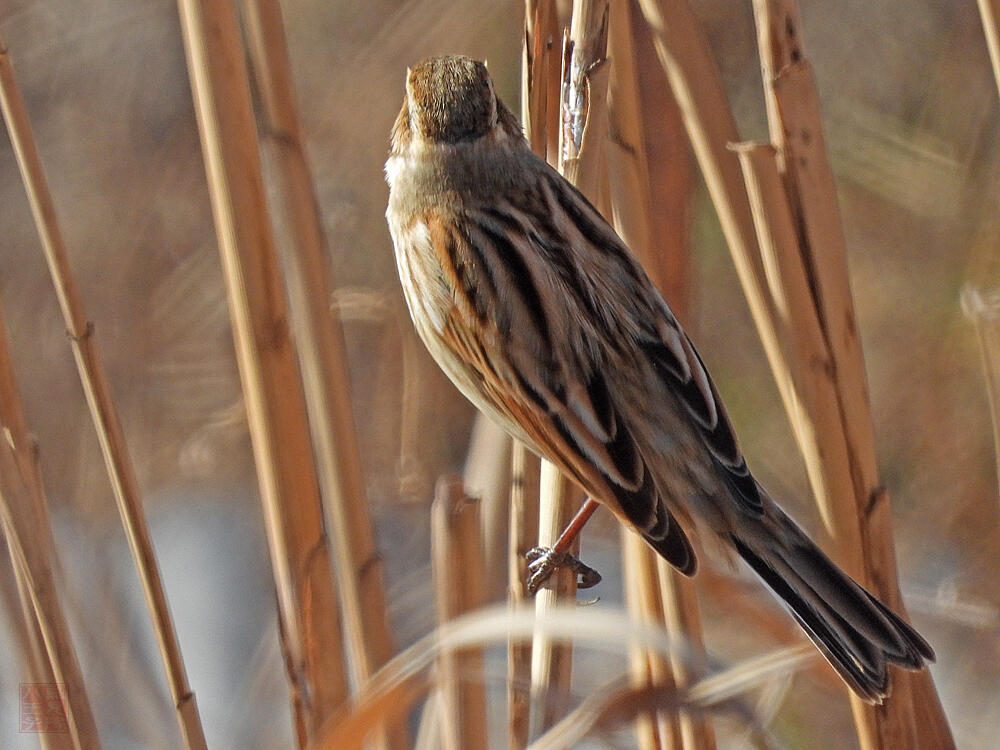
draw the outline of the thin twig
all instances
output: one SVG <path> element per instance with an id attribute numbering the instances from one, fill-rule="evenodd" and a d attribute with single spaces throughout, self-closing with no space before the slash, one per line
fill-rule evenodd
<path id="1" fill-rule="evenodd" d="M 347 694 L 339 621 L 323 515 L 302 386 L 287 323 L 287 303 L 269 221 L 246 67 L 233 0 L 179 0 L 182 29 L 227 292 L 278 597 L 278 611 L 298 745 L 304 747 Z"/>
<path id="2" fill-rule="evenodd" d="M 194 694 L 189 684 L 144 513 L 138 484 L 98 349 L 92 325 L 88 319 L 74 279 L 50 194 L 22 98 L 3 44 L 0 39 L 0 81 L 4 114 L 62 312 L 79 374 L 97 434 L 131 552 L 139 574 L 185 745 L 190 750 L 204 750 L 206 745 Z"/>

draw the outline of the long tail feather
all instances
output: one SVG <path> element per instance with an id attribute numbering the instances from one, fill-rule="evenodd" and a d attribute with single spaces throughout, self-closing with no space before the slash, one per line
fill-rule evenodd
<path id="1" fill-rule="evenodd" d="M 770 503 L 765 517 L 730 537 L 739 554 L 785 604 L 809 637 L 845 681 L 865 700 L 871 703 L 881 703 L 890 691 L 888 662 L 915 670 L 934 659 L 934 652 L 918 633 L 839 568 L 776 506 Z"/>

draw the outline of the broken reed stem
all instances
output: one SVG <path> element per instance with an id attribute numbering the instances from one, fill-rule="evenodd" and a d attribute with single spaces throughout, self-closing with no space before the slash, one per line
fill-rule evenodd
<path id="1" fill-rule="evenodd" d="M 347 663 L 355 683 L 363 683 L 395 652 L 388 620 L 382 562 L 375 545 L 358 445 L 343 332 L 330 310 L 332 288 L 326 254 L 326 242 L 300 124 L 280 5 L 274 0 L 242 0 L 252 69 L 261 99 L 262 141 L 269 155 L 270 174 L 277 187 L 276 224 L 287 244 L 286 263 L 290 305 L 320 485 L 331 527 L 335 571 L 349 657 Z M 379 740 L 382 747 L 401 750 L 409 745 L 404 726 L 396 726 Z"/>
<path id="2" fill-rule="evenodd" d="M 310 443 L 304 393 L 287 324 L 287 304 L 268 214 L 247 73 L 236 10 L 231 0 L 179 0 L 179 11 L 223 269 L 276 586 L 280 628 L 293 709 L 293 724 L 298 745 L 303 748 L 318 734 L 321 724 L 348 695 L 337 606 L 316 470 Z"/>
<path id="3" fill-rule="evenodd" d="M 662 292 L 666 292 L 667 284 L 688 281 L 670 278 L 678 263 L 665 254 L 654 240 L 651 213 L 648 163 L 645 146 L 647 133 L 643 128 L 645 113 L 641 103 L 630 5 L 616 2 L 612 13 L 609 46 L 611 65 L 609 91 L 609 117 L 611 137 L 606 147 L 613 222 L 616 230 L 647 270 Z M 636 535 L 623 532 L 624 576 L 630 581 L 628 603 L 634 617 L 665 626 L 677 641 L 688 644 L 691 654 L 705 659 L 697 597 L 693 582 L 681 576 L 668 565 L 658 565 L 655 553 Z M 675 715 L 659 713 L 656 722 L 643 719 L 638 726 L 641 744 L 646 747 L 681 748 L 699 750 L 715 748 L 714 734 L 708 721 L 703 715 Z M 648 653 L 633 656 L 634 678 L 640 683 L 653 677 L 655 685 L 671 685 L 683 689 L 698 679 L 687 658 L 672 661 Z M 677 252 L 686 253 L 687 247 L 677 247 Z M 671 137 L 661 129 L 661 138 Z M 678 196 L 660 197 L 678 201 Z"/>
<path id="4" fill-rule="evenodd" d="M 979 7 L 996 83 L 1000 93 L 1000 0 L 978 0 Z"/>
<path id="5" fill-rule="evenodd" d="M 804 392 L 804 405 L 819 428 L 817 452 L 825 458 L 833 449 L 830 441 L 839 440 L 838 448 L 846 452 L 847 465 L 829 473 L 831 490 L 835 481 L 847 484 L 843 492 L 817 497 L 846 569 L 870 588 L 877 597 L 905 616 L 898 580 L 888 493 L 881 487 L 876 460 L 874 431 L 867 391 L 867 377 L 857 327 L 847 265 L 846 248 L 834 181 L 826 150 L 818 92 L 802 40 L 800 16 L 796 0 L 754 0 L 754 4 L 772 139 L 784 158 L 773 165 L 781 171 L 793 228 L 798 228 L 798 248 L 807 277 L 792 281 L 804 299 L 810 294 L 821 334 L 813 346 L 826 346 L 832 368 L 820 371 L 808 360 L 794 367 L 797 384 L 817 380 L 818 389 Z M 929 672 L 909 673 L 894 669 L 894 695 L 885 705 L 874 709 L 851 693 L 851 702 L 861 746 L 867 748 L 947 748 L 955 745 Z M 834 399 L 837 408 L 829 423 L 816 419 L 813 396 L 824 402 Z M 794 329 L 798 336 L 814 340 L 816 332 Z"/>
<path id="6" fill-rule="evenodd" d="M 444 477 L 438 481 L 432 512 L 432 561 L 438 625 L 440 626 L 485 604 L 484 583 L 486 576 L 483 561 L 483 542 L 479 500 L 467 497 L 460 477 Z M 441 746 L 445 750 L 485 750 L 488 744 L 482 648 L 471 647 L 457 651 L 442 652 L 438 660 L 436 680 Z"/>
<path id="7" fill-rule="evenodd" d="M 88 319 L 74 279 L 50 194 L 23 100 L 2 40 L 0 40 L 0 97 L 5 118 L 70 340 L 78 371 L 98 437 L 118 508 L 143 589 L 185 745 L 190 750 L 203 750 L 206 745 L 194 694 L 189 684 L 144 513 L 138 484 L 91 324 Z"/>
<path id="8" fill-rule="evenodd" d="M 558 166 L 561 173 L 596 205 L 601 181 L 601 168 L 607 131 L 607 110 L 606 101 L 609 67 L 607 63 L 607 50 L 609 3 L 605 0 L 575 0 L 570 29 L 564 39 L 563 54 Z"/>
<path id="9" fill-rule="evenodd" d="M 506 568 L 504 560 L 508 544 L 510 461 L 512 440 L 503 428 L 488 418 L 481 412 L 477 412 L 465 464 L 463 475 L 465 489 L 468 494 L 479 499 L 484 551 L 484 569 L 487 575 L 481 583 L 488 599 L 502 596 L 507 584 Z"/>
<path id="10" fill-rule="evenodd" d="M 73 745 L 78 750 L 100 749 L 100 741 L 76 652 L 53 574 L 55 549 L 48 509 L 48 501 L 42 485 L 36 450 L 27 426 L 9 352 L 7 331 L 0 307 L 0 525 L 11 559 L 19 595 L 29 606 L 23 607 L 28 637 L 38 636 L 47 661 L 44 665 L 58 688 Z"/>

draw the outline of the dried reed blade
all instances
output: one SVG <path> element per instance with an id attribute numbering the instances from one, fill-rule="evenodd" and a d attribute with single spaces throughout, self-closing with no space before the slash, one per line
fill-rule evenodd
<path id="1" fill-rule="evenodd" d="M 979 0 L 979 7 L 994 74 L 998 88 L 1000 92 L 1000 0 Z"/>
<path id="2" fill-rule="evenodd" d="M 443 653 L 460 652 L 470 648 L 483 649 L 513 640 L 532 639 L 540 635 L 555 642 L 573 642 L 623 656 L 631 642 L 663 655 L 684 651 L 684 645 L 674 642 L 664 630 L 631 620 L 624 611 L 590 607 L 584 612 L 574 604 L 556 606 L 539 615 L 532 607 L 513 608 L 503 604 L 478 610 L 440 625 L 436 630 L 396 655 L 360 689 L 356 703 L 343 709 L 329 723 L 315 747 L 327 750 L 351 750 L 359 745 L 386 712 L 394 717 L 404 710 L 429 687 L 424 673 Z M 797 645 L 739 665 L 706 679 L 691 688 L 696 698 L 705 707 L 728 700 L 733 695 L 752 688 L 760 681 L 771 679 L 777 673 L 786 673 L 816 659 L 815 649 L 807 645 Z M 666 696 L 666 690 L 653 694 L 656 699 Z M 664 698 L 663 706 L 669 706 L 669 698 Z"/>
<path id="3" fill-rule="evenodd" d="M 8 348 L 8 334 L 0 308 L 0 524 L 9 552 L 20 598 L 31 606 L 24 610 L 28 637 L 40 636 L 40 644 L 35 640 L 35 649 L 44 648 L 45 661 L 40 660 L 39 667 L 52 676 L 50 683 L 58 687 L 72 744 L 78 750 L 101 746 L 79 662 L 53 575 L 55 549 L 48 509 L 48 502 L 41 480 L 35 447 L 29 434 Z M 0 66 L 6 62 L 0 57 Z"/>
<path id="4" fill-rule="evenodd" d="M 303 748 L 347 694 L 339 620 L 317 477 L 310 444 L 304 394 L 287 325 L 287 302 L 268 217 L 257 138 L 251 106 L 249 84 L 236 10 L 231 0 L 179 0 L 180 16 L 232 321 L 279 603 L 279 614 L 298 745 Z"/>
<path id="5" fill-rule="evenodd" d="M 432 563 L 438 621 L 440 625 L 480 607 L 485 601 L 482 527 L 480 520 L 480 501 L 467 497 L 460 477 L 445 477 L 438 481 L 432 512 Z M 487 746 L 486 713 L 482 649 L 470 648 L 459 651 L 441 653 L 436 677 L 438 708 L 441 713 L 441 747 L 445 750 L 484 750 Z"/>
<path id="6" fill-rule="evenodd" d="M 189 684 L 144 513 L 138 484 L 91 324 L 88 319 L 74 279 L 50 194 L 23 100 L 2 40 L 0 40 L 0 97 L 5 118 L 70 340 L 78 371 L 98 437 L 118 508 L 143 589 L 185 745 L 190 750 L 203 750 L 206 745 L 194 694 Z"/>
<path id="7" fill-rule="evenodd" d="M 832 387 L 837 405 L 835 419 L 849 462 L 841 481 L 854 484 L 848 491 L 830 496 L 824 515 L 837 543 L 842 565 L 892 608 L 906 615 L 898 585 L 889 497 L 879 480 L 865 366 L 857 327 L 847 265 L 846 247 L 833 177 L 826 150 L 819 99 L 814 77 L 804 50 L 798 6 L 796 0 L 755 0 L 754 7 L 764 71 L 764 80 L 772 138 L 784 157 L 781 165 L 794 227 L 799 227 L 799 249 L 808 278 L 802 284 L 801 295 L 812 294 L 822 339 L 829 352 L 832 369 L 829 378 L 820 378 L 823 387 Z M 918 747 L 943 748 L 955 746 L 929 671 L 908 674 L 896 669 L 893 699 L 879 709 L 868 705 L 852 694 L 851 703 L 862 748 Z M 824 439 L 835 430 L 816 419 Z M 814 410 L 807 393 L 804 403 L 807 409 Z M 828 441 L 818 451 L 825 456 Z M 817 496 L 822 508 L 826 498 Z"/>
<path id="8" fill-rule="evenodd" d="M 277 185 L 276 222 L 287 245 L 285 254 L 290 305 L 320 485 L 333 538 L 334 568 L 349 656 L 347 663 L 356 684 L 365 680 L 394 653 L 394 644 L 388 621 L 383 572 L 370 519 L 356 431 L 343 333 L 339 321 L 330 314 L 332 284 L 327 259 L 325 237 L 297 108 L 280 5 L 274 0 L 242 0 L 252 72 L 261 96 L 262 141 L 269 154 L 270 175 Z M 380 746 L 400 750 L 409 744 L 404 727 L 398 726 L 380 740 Z"/>

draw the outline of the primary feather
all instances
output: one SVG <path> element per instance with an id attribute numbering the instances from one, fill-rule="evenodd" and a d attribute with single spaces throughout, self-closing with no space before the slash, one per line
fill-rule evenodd
<path id="1" fill-rule="evenodd" d="M 456 56 L 426 60 L 409 73 L 406 99 L 393 131 L 392 152 L 385 168 L 391 192 L 387 214 L 403 289 L 417 331 L 440 366 L 472 402 L 536 452 L 554 462 L 593 498 L 606 504 L 678 570 L 690 576 L 696 569 L 696 556 L 683 527 L 706 529 L 732 547 L 782 600 L 841 676 L 866 700 L 878 702 L 889 692 L 888 662 L 918 670 L 934 653 L 918 634 L 834 565 L 772 500 L 750 473 L 721 400 L 697 352 L 646 274 L 611 227 L 584 196 L 528 148 L 515 118 L 496 96 L 483 65 Z"/>

